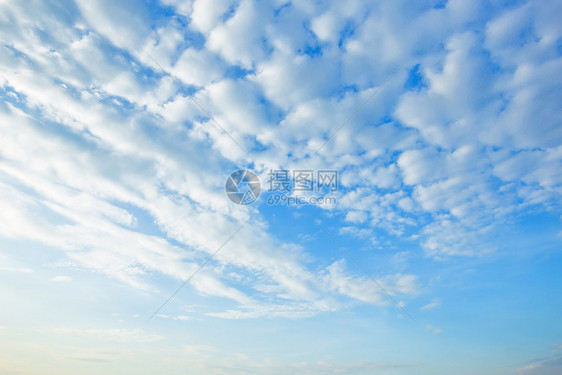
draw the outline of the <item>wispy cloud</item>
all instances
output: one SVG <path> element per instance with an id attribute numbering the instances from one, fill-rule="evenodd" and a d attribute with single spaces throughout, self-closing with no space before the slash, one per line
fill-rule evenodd
<path id="1" fill-rule="evenodd" d="M 441 305 L 441 301 L 434 301 L 420 307 L 420 310 L 424 311 L 426 310 L 430 310 L 438 307 Z"/>
<path id="2" fill-rule="evenodd" d="M 55 328 L 49 330 L 49 332 L 66 335 L 86 337 L 104 341 L 134 342 L 141 343 L 148 343 L 162 340 L 163 336 L 154 334 L 150 334 L 140 329 L 86 329 L 64 328 Z"/>
<path id="3" fill-rule="evenodd" d="M 444 331 L 443 330 L 437 327 L 435 327 L 431 325 L 427 325 L 426 328 L 426 330 L 435 335 L 440 334 Z"/>
<path id="4" fill-rule="evenodd" d="M 254 320 L 256 329 L 264 318 L 297 319 L 358 314 L 348 320 L 360 325 L 368 316 L 362 308 L 374 309 L 378 320 L 392 307 L 387 296 L 399 306 L 418 306 L 423 313 L 436 309 L 445 316 L 457 316 L 446 294 L 497 283 L 490 275 L 501 274 L 507 248 L 539 227 L 548 229 L 561 212 L 562 163 L 560 23 L 561 5 L 555 1 L 484 2 L 472 1 L 289 2 L 174 0 L 145 3 L 76 0 L 62 6 L 52 2 L 3 1 L 0 5 L 0 127 L 0 266 L 12 317 L 43 302 L 28 293 L 66 282 L 60 293 L 89 289 L 92 278 L 102 276 L 109 300 L 118 294 L 120 320 L 102 313 L 113 324 L 124 324 L 133 314 L 143 317 L 156 310 L 123 296 L 130 294 L 156 308 L 227 239 L 225 247 L 183 289 L 195 307 L 188 312 L 172 303 L 159 313 L 156 327 L 190 327 L 201 320 Z M 289 212 L 269 206 L 264 199 L 244 208 L 230 203 L 224 193 L 225 179 L 233 170 L 251 166 L 264 183 L 269 169 L 338 169 L 337 206 L 299 208 Z M 266 360 L 257 364 L 240 352 L 226 361 L 201 363 L 202 373 L 358 373 L 416 365 L 417 361 L 337 363 L 336 359 L 289 364 Z M 165 336 L 140 329 L 102 329 L 56 328 L 49 333 L 100 341 L 151 343 L 164 341 Z M 306 219 L 307 213 L 326 222 L 329 234 L 338 238 L 369 272 L 360 272 Z M 541 235 L 520 246 L 525 253 L 558 246 L 561 231 L 551 239 Z M 86 350 L 72 358 L 82 361 L 108 360 L 103 353 Z M 526 373 L 540 372 L 558 360 L 553 358 L 519 369 Z M 427 324 L 424 334 L 440 334 L 442 329 Z M 56 298 L 44 304 L 51 310 L 61 310 Z M 56 265 L 56 274 L 46 272 L 45 264 Z M 34 290 L 27 285 L 48 279 Z M 524 262 L 511 256 L 509 262 Z"/>
<path id="5" fill-rule="evenodd" d="M 72 281 L 72 277 L 68 276 L 56 276 L 52 278 L 48 281 L 55 282 L 70 282 Z"/>

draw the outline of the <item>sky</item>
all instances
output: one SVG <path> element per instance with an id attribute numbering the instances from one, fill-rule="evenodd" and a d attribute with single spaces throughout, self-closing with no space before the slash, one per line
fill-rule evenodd
<path id="1" fill-rule="evenodd" d="M 312 374 L 389 375 L 414 374 L 553 375 L 562 373 L 562 110 L 562 2 L 553 0 L 290 1 L 286 0 L 33 1 L 0 0 L 0 373 L 8 375 L 48 374 Z M 319 187 L 324 172 L 337 176 L 337 185 Z M 289 188 L 283 191 L 278 184 L 285 171 Z M 313 172 L 311 180 L 297 180 L 303 171 Z M 309 181 L 313 189 L 296 189 Z"/>

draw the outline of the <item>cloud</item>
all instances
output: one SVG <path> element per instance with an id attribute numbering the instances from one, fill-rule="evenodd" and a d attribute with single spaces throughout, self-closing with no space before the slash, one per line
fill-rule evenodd
<path id="1" fill-rule="evenodd" d="M 187 366 L 199 373 L 322 374 L 391 372 L 424 365 L 384 351 L 401 340 L 395 334 L 379 354 L 389 361 L 360 361 L 378 345 L 374 340 L 350 359 L 338 347 L 346 338 L 288 360 L 267 345 L 256 352 L 252 334 L 272 334 L 280 344 L 289 336 L 277 333 L 276 328 L 302 326 L 304 336 L 313 324 L 353 316 L 355 328 L 391 326 L 398 309 L 373 280 L 342 255 L 307 216 L 310 212 L 355 256 L 399 306 L 426 314 L 454 308 L 445 303 L 446 285 L 473 289 L 488 285 L 494 272 L 473 272 L 467 280 L 462 270 L 503 267 L 508 246 L 544 222 L 534 218 L 561 215 L 562 167 L 560 21 L 560 2 L 404 1 L 267 2 L 251 0 L 164 0 L 142 4 L 104 1 L 54 3 L 5 1 L 0 4 L 0 134 L 0 268 L 26 302 L 20 278 L 89 284 L 93 276 L 109 286 L 104 296 L 119 302 L 119 317 L 103 312 L 102 318 L 120 325 L 144 315 L 119 293 L 136 296 L 153 308 L 213 256 L 185 287 L 193 306 L 171 303 L 154 318 L 155 329 L 82 327 L 78 319 L 65 327 L 46 330 L 48 345 L 34 338 L 9 350 L 45 356 L 34 362 L 48 369 L 74 359 L 62 372 L 112 362 L 147 372 L 147 364 L 176 370 Z M 252 206 L 234 206 L 224 194 L 225 178 L 235 169 L 251 167 L 265 183 L 269 169 L 338 169 L 337 206 L 286 208 L 270 207 L 264 198 Z M 556 352 L 512 367 L 525 374 L 560 374 L 560 358 Z M 219 329 L 223 323 L 236 330 L 248 326 L 236 352 L 230 351 L 234 331 Z M 40 278 L 40 269 L 29 265 L 37 260 L 58 268 Z M 542 237 L 525 247 L 537 251 L 557 239 Z M 180 328 L 189 330 L 187 345 L 171 348 L 175 335 L 186 336 Z M 443 329 L 424 322 L 425 336 L 443 334 Z M 119 349 L 119 345 L 143 347 L 135 353 Z M 363 342 L 351 329 L 349 339 L 357 346 Z M 58 339 L 71 343 L 66 347 L 51 347 Z M 19 358 L 8 366 L 22 369 Z M 170 349 L 165 356 L 157 348 Z"/>
<path id="2" fill-rule="evenodd" d="M 435 335 L 440 334 L 443 332 L 442 329 L 435 327 L 431 325 L 427 325 L 425 329 Z"/>
<path id="3" fill-rule="evenodd" d="M 562 356 L 553 356 L 546 358 L 541 358 L 530 361 L 530 363 L 524 366 L 517 369 L 517 372 L 523 374 L 538 374 L 553 375 L 559 373 L 562 368 Z"/>
<path id="4" fill-rule="evenodd" d="M 192 317 L 185 315 L 181 315 L 171 316 L 164 314 L 157 314 L 156 317 L 166 319 L 178 320 L 183 321 L 188 321 L 193 319 Z"/>
<path id="5" fill-rule="evenodd" d="M 338 233 L 380 244 L 381 231 L 396 238 L 413 240 L 426 256 L 441 260 L 454 256 L 485 256 L 496 249 L 492 234 L 521 211 L 559 210 L 561 158 L 558 102 L 560 59 L 556 51 L 560 32 L 556 17 L 557 5 L 538 6 L 531 2 L 503 9 L 492 7 L 484 15 L 480 3 L 452 1 L 437 9 L 427 3 L 382 2 L 368 6 L 358 1 L 345 4 L 268 4 L 248 0 L 239 2 L 220 1 L 166 2 L 173 6 L 157 20 L 148 8 L 131 3 L 81 2 L 67 10 L 45 3 L 28 11 L 14 3 L 1 5 L 3 17 L 12 20 L 15 27 L 0 29 L 5 44 L 0 58 L 1 110 L 0 190 L 7 199 L 2 202 L 0 234 L 5 237 L 29 239 L 64 251 L 67 264 L 105 274 L 142 290 L 156 291 L 152 278 L 156 275 L 184 280 L 250 216 L 255 218 L 190 284 L 202 295 L 226 298 L 238 306 L 216 315 L 257 317 L 268 313 L 293 317 L 342 307 L 344 298 L 384 306 L 385 299 L 366 277 L 353 275 L 340 259 L 324 265 L 317 253 L 279 236 L 268 224 L 265 213 L 251 207 L 244 211 L 229 205 L 223 193 L 224 177 L 235 167 L 253 160 L 258 173 L 277 167 L 335 168 L 341 174 L 337 205 L 328 213 L 349 224 L 339 225 Z M 393 295 L 415 296 L 424 282 L 414 271 L 391 271 L 378 277 Z M 149 57 L 150 55 L 182 82 L 197 101 L 251 154 L 245 155 Z M 405 62 L 404 68 L 384 83 Z M 347 125 L 329 139 L 341 124 Z"/>
<path id="6" fill-rule="evenodd" d="M 147 8 L 132 1 L 127 0 L 117 3 L 109 1 L 99 1 L 95 2 L 85 1 L 77 1 L 77 5 L 82 15 L 91 27 L 102 35 L 110 40 L 115 46 L 133 50 L 138 47 L 146 36 L 149 30 L 150 20 L 149 12 Z"/>
<path id="7" fill-rule="evenodd" d="M 211 1 L 197 0 L 192 3 L 191 24 L 196 30 L 203 32 L 208 32 L 221 23 L 221 18 L 229 12 L 230 8 L 234 5 L 234 1 L 224 0 L 213 0 Z"/>
<path id="8" fill-rule="evenodd" d="M 21 265 L 20 263 L 15 261 L 6 255 L 4 254 L 0 254 L 0 261 L 2 265 L 0 266 L 0 270 L 8 272 L 22 273 L 26 274 L 33 273 L 36 271 L 34 269 Z"/>
<path id="9" fill-rule="evenodd" d="M 441 304 L 441 302 L 439 301 L 433 301 L 421 307 L 420 310 L 424 311 L 434 309 L 440 306 Z"/>
<path id="10" fill-rule="evenodd" d="M 140 329 L 82 329 L 60 328 L 49 329 L 49 332 L 65 335 L 77 336 L 81 336 L 103 341 L 131 342 L 142 343 L 148 343 L 163 340 L 162 336 L 153 334 L 149 334 Z"/>
<path id="11" fill-rule="evenodd" d="M 68 276 L 56 276 L 52 278 L 48 281 L 55 282 L 70 282 L 72 281 L 72 277 Z"/>
<path id="12" fill-rule="evenodd" d="M 277 305 L 273 304 L 245 305 L 240 309 L 233 309 L 221 312 L 215 312 L 207 313 L 208 316 L 226 319 L 248 319 L 265 318 L 272 319 L 276 318 L 299 319 L 312 317 L 323 312 L 335 311 L 337 306 L 334 302 L 324 301 L 318 301 L 311 303 L 297 303 Z"/>
<path id="13" fill-rule="evenodd" d="M 334 263 L 327 268 L 328 272 L 325 278 L 331 288 L 336 290 L 340 293 L 352 298 L 365 302 L 380 305 L 387 305 L 389 302 L 384 292 L 369 277 L 353 278 L 344 272 L 344 267 L 345 263 L 343 260 Z M 388 293 L 392 295 L 400 294 L 409 295 L 418 293 L 419 289 L 418 278 L 414 275 L 408 275 L 396 274 L 377 280 L 380 286 Z"/>
<path id="14" fill-rule="evenodd" d="M 268 10 L 269 4 L 250 0 L 242 0 L 238 5 L 234 13 L 223 23 L 221 23 L 211 30 L 208 36 L 207 45 L 209 49 L 222 55 L 225 60 L 232 64 L 242 66 L 243 68 L 251 70 L 255 61 L 263 59 L 267 52 L 263 36 L 267 22 Z"/>

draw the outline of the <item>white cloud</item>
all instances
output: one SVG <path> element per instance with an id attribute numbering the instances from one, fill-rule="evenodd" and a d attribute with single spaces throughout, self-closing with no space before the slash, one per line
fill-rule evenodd
<path id="1" fill-rule="evenodd" d="M 517 372 L 523 374 L 537 374 L 554 375 L 560 372 L 562 365 L 562 356 L 554 354 L 550 356 L 538 358 L 531 360 L 526 362 L 525 365 L 517 369 Z"/>
<path id="2" fill-rule="evenodd" d="M 23 273 L 31 273 L 35 272 L 34 269 L 27 267 L 6 254 L 0 253 L 0 270 L 8 272 Z M 8 237 L 10 234 L 7 232 L 4 233 L 0 231 L 0 233 Z M 2 187 L 0 185 L 0 191 L 2 191 Z"/>
<path id="3" fill-rule="evenodd" d="M 557 218 L 560 214 L 562 143 L 559 112 L 562 31 L 559 2 L 520 1 L 508 4 L 450 0 L 435 8 L 436 1 L 319 2 L 191 0 L 163 0 L 149 4 L 104 1 L 67 3 L 3 1 L 0 5 L 0 50 L 0 237 L 9 245 L 0 249 L 0 268 L 10 278 L 33 276 L 52 282 L 88 282 L 87 272 L 103 275 L 111 298 L 121 292 L 151 301 L 165 301 L 173 286 L 185 280 L 251 216 L 251 220 L 185 287 L 195 300 L 188 310 L 173 303 L 161 311 L 153 329 L 190 328 L 189 343 L 164 356 L 140 350 L 141 361 L 118 346 L 164 347 L 175 339 L 144 329 L 57 328 L 49 331 L 45 350 L 37 340 L 20 352 L 43 351 L 56 360 L 113 361 L 151 371 L 145 364 L 168 365 L 174 371 L 187 365 L 199 373 L 322 374 L 388 372 L 418 365 L 407 361 L 341 362 L 341 357 L 324 357 L 322 350 L 298 363 L 286 363 L 241 349 L 229 354 L 222 339 L 200 346 L 199 319 L 232 326 L 217 319 L 256 319 L 252 327 L 271 329 L 267 318 L 300 319 L 342 311 L 360 315 L 357 305 L 397 313 L 396 306 L 372 280 L 334 248 L 326 249 L 324 233 L 303 225 L 306 208 L 287 213 L 263 206 L 240 207 L 230 203 L 224 193 L 224 180 L 231 171 L 251 163 L 264 182 L 269 168 L 306 169 L 339 169 L 338 205 L 314 212 L 353 253 L 400 306 L 427 314 L 438 310 L 443 298 L 433 281 L 447 279 L 446 273 L 424 274 L 425 270 L 490 260 L 452 257 L 484 257 L 505 245 L 498 234 L 509 235 L 513 221 L 545 211 Z M 26 263 L 33 254 L 11 245 L 20 241 L 44 252 L 37 259 L 56 266 L 56 273 L 42 277 Z M 243 153 L 157 65 L 152 57 L 181 82 L 192 95 L 250 154 Z M 560 358 L 553 357 L 519 365 L 521 373 L 560 372 Z M 122 326 L 136 311 L 127 311 L 128 298 L 119 299 L 119 317 L 103 312 L 102 317 Z M 424 324 L 426 334 L 442 334 L 442 328 Z M 51 347 L 56 340 L 68 341 L 68 347 Z M 402 69 L 383 87 L 383 83 L 405 63 Z M 82 341 L 91 344 L 86 348 L 73 345 Z"/>
<path id="4" fill-rule="evenodd" d="M 218 318 L 229 319 L 247 319 L 266 318 L 271 319 L 278 318 L 297 319 L 311 317 L 322 312 L 335 311 L 338 306 L 332 302 L 324 301 L 319 301 L 312 303 L 297 303 L 278 305 L 272 304 L 250 305 L 242 306 L 242 309 L 231 310 L 209 313 L 206 315 Z"/>
<path id="5" fill-rule="evenodd" d="M 218 25 L 223 15 L 227 13 L 234 2 L 229 0 L 214 0 L 210 1 L 204 0 L 197 0 L 192 3 L 191 24 L 196 30 L 203 32 L 208 32 Z"/>
<path id="6" fill-rule="evenodd" d="M 338 261 L 329 266 L 325 280 L 331 287 L 340 293 L 357 300 L 378 305 L 386 305 L 390 302 L 385 294 L 369 277 L 353 278 L 346 274 L 344 270 L 345 261 Z M 419 289 L 418 278 L 414 275 L 405 275 L 397 274 L 382 278 L 377 281 L 384 290 L 391 295 L 401 294 L 410 295 L 418 293 Z"/>
<path id="7" fill-rule="evenodd" d="M 144 5 L 131 0 L 116 2 L 105 0 L 95 2 L 78 0 L 77 4 L 83 16 L 88 22 L 90 27 L 94 29 L 107 38 L 115 45 L 122 48 L 134 50 L 140 46 L 145 36 L 148 34 L 150 26 L 150 18 L 148 9 Z"/>
<path id="8" fill-rule="evenodd" d="M 367 214 L 363 211 L 349 211 L 346 215 L 346 220 L 351 222 L 354 223 L 364 223 L 367 218 Z"/>
<path id="9" fill-rule="evenodd" d="M 234 14 L 225 22 L 220 24 L 210 31 L 208 36 L 207 45 L 210 50 L 218 53 L 231 64 L 239 65 L 247 69 L 252 69 L 255 61 L 263 59 L 267 52 L 263 37 L 265 26 L 268 20 L 267 16 L 270 10 L 267 8 L 269 4 L 252 0 L 242 0 L 238 5 Z"/>
<path id="10" fill-rule="evenodd" d="M 440 334 L 443 332 L 442 329 L 435 327 L 431 325 L 427 325 L 425 329 L 435 335 Z"/>
<path id="11" fill-rule="evenodd" d="M 439 301 L 433 301 L 421 307 L 420 310 L 424 311 L 434 309 L 440 306 L 441 304 L 441 302 Z"/>
<path id="12" fill-rule="evenodd" d="M 49 329 L 49 332 L 65 335 L 90 337 L 98 340 L 105 341 L 129 342 L 148 343 L 162 340 L 165 337 L 159 335 L 147 333 L 140 329 L 84 329 L 62 328 Z"/>
<path id="13" fill-rule="evenodd" d="M 70 282 L 72 281 L 72 277 L 68 276 L 56 276 L 50 279 L 49 280 L 49 281 L 54 282 Z"/>
<path id="14" fill-rule="evenodd" d="M 190 85 L 202 86 L 206 86 L 222 77 L 223 70 L 225 70 L 219 58 L 215 55 L 205 50 L 196 50 L 192 48 L 188 48 L 182 52 L 171 72 L 175 76 Z"/>
<path id="15" fill-rule="evenodd" d="M 3 39 L 11 41 L 0 59 L 0 81 L 12 103 L 0 105 L 2 140 L 0 167 L 0 188 L 7 199 L 0 213 L 7 224 L 0 228 L 2 236 L 32 239 L 64 250 L 71 264 L 105 273 L 137 287 L 150 289 L 148 274 L 154 272 L 182 280 L 255 210 L 242 211 L 228 205 L 223 193 L 224 171 L 246 161 L 246 156 L 150 61 L 149 54 L 187 85 L 197 86 L 194 96 L 251 155 L 258 168 L 311 166 L 340 169 L 339 205 L 330 212 L 354 224 L 339 232 L 373 240 L 375 230 L 383 229 L 395 237 L 410 233 L 430 257 L 442 259 L 452 255 L 476 256 L 494 251 L 486 236 L 511 213 L 529 205 L 552 208 L 560 196 L 560 118 L 557 110 L 560 60 L 553 52 L 560 30 L 552 15 L 556 5 L 515 7 L 498 16 L 495 8 L 480 19 L 478 2 L 449 1 L 443 9 L 434 9 L 425 4 L 407 5 L 402 2 L 382 2 L 366 12 L 363 2 L 334 3 L 323 9 L 314 4 L 268 4 L 248 0 L 237 3 L 222 1 L 174 4 L 180 14 L 154 22 L 146 9 L 130 3 L 78 2 L 80 13 L 63 17 L 60 8 L 42 5 L 28 14 L 19 6 L 2 6 L 3 14 L 17 20 L 13 28 L 0 30 Z M 232 299 L 242 315 L 260 315 L 243 307 L 259 305 L 254 295 L 264 293 L 276 301 L 286 299 L 303 304 L 296 314 L 323 310 L 314 306 L 327 294 L 336 299 L 342 295 L 370 303 L 385 303 L 364 277 L 352 277 L 336 262 L 323 271 L 310 265 L 308 250 L 276 238 L 258 214 L 252 223 L 192 283 L 200 293 Z M 307 158 L 409 58 L 410 62 L 314 158 Z M 392 293 L 416 294 L 420 282 L 413 274 L 381 275 Z M 421 85 L 403 92 L 409 70 L 418 64 Z M 512 34 L 535 27 L 523 47 L 515 45 Z M 156 234 L 146 235 L 140 228 L 143 220 L 154 224 Z M 234 283 L 251 273 L 250 292 Z M 468 25 L 477 25 L 483 32 L 474 32 Z M 42 40 L 36 29 L 49 36 Z"/>

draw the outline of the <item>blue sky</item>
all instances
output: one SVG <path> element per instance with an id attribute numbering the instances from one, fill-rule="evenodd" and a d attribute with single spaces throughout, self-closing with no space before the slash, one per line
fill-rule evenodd
<path id="1" fill-rule="evenodd" d="M 5 1 L 0 4 L 0 366 L 1 374 L 340 374 L 558 374 L 562 372 L 561 276 L 562 256 L 562 111 L 562 3 L 555 1 L 255 1 L 251 0 L 69 1 Z M 267 179 L 271 170 L 338 170 L 335 204 L 270 205 Z M 225 193 L 225 182 L 232 171 L 250 167 L 261 180 L 261 198 L 249 205 L 235 205 Z M 194 273 L 198 273 L 166 303 L 167 299 Z"/>

